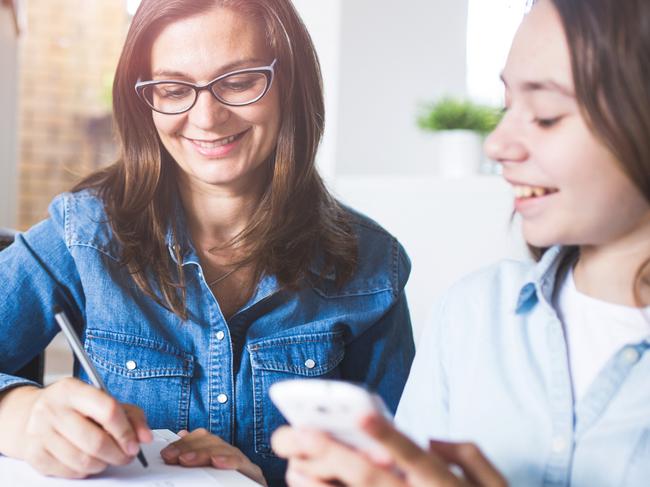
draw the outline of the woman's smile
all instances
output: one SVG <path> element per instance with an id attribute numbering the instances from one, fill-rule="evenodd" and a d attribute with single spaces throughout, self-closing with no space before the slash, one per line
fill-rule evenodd
<path id="1" fill-rule="evenodd" d="M 202 156 L 208 158 L 223 158 L 231 155 L 234 150 L 244 143 L 245 137 L 250 132 L 250 128 L 232 135 L 212 139 L 198 138 L 194 138 L 183 136 L 179 136 L 184 140 L 190 144 L 191 148 L 197 152 Z"/>

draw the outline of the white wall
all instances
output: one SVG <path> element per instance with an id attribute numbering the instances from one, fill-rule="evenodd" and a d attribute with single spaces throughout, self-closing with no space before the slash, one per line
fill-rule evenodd
<path id="1" fill-rule="evenodd" d="M 432 0 L 397 3 L 393 0 L 293 0 L 313 38 L 322 65 L 326 105 L 326 122 L 325 135 L 318 158 L 319 169 L 327 181 L 331 182 L 339 175 L 364 175 L 399 173 L 431 173 L 432 137 L 416 128 L 416 119 L 420 105 L 445 94 L 463 95 L 466 91 L 466 40 L 467 0 Z"/>
<path id="2" fill-rule="evenodd" d="M 316 48 L 321 65 L 324 88 L 326 123 L 325 133 L 317 157 L 317 163 L 320 173 L 327 182 L 335 177 L 336 162 L 337 133 L 335 129 L 339 111 L 339 93 L 341 26 L 341 6 L 342 0 L 317 1 L 313 0 L 294 0 L 293 2 L 308 29 Z"/>
<path id="3" fill-rule="evenodd" d="M 464 275 L 504 258 L 528 259 L 528 255 L 517 221 L 511 222 L 513 203 L 511 188 L 500 178 L 493 176 L 475 176 L 459 179 L 445 179 L 435 176 L 417 177 L 407 176 L 342 177 L 337 180 L 334 193 L 346 203 L 376 220 L 402 243 L 411 259 L 412 271 L 406 289 L 415 335 L 419 334 L 428 318 L 433 302 L 447 288 Z"/>
<path id="4" fill-rule="evenodd" d="M 363 174 L 398 174 L 428 172 L 431 161 L 428 150 L 430 137 L 420 132 L 416 125 L 416 118 L 420 104 L 448 93 L 461 95 L 465 93 L 465 62 L 467 0 L 435 0 L 396 2 L 392 0 L 355 0 L 342 2 L 340 93 L 337 132 L 336 175 Z"/>
<path id="5" fill-rule="evenodd" d="M 14 227 L 16 223 L 17 178 L 17 41 L 11 11 L 0 3 L 0 74 L 0 145 L 0 197 L 0 227 Z"/>

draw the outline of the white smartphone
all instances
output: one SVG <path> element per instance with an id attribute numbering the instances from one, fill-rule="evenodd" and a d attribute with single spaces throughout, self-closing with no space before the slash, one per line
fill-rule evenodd
<path id="1" fill-rule="evenodd" d="M 293 426 L 317 429 L 328 433 L 341 442 L 360 450 L 371 452 L 378 447 L 377 442 L 360 428 L 361 419 L 373 413 L 381 415 L 391 420 L 392 416 L 381 397 L 358 385 L 334 380 L 308 379 L 298 379 L 279 382 L 272 385 L 268 391 L 273 402 L 287 420 Z"/>

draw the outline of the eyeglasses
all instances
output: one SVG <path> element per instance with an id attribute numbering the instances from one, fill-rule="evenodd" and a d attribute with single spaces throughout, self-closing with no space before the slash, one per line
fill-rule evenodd
<path id="1" fill-rule="evenodd" d="M 215 98 L 224 105 L 236 107 L 249 105 L 258 101 L 270 90 L 274 77 L 274 70 L 277 58 L 268 66 L 242 69 L 221 75 L 203 86 L 183 81 L 168 80 L 138 81 L 135 86 L 136 93 L 150 108 L 159 113 L 172 115 L 187 112 L 195 105 L 200 91 L 209 90 Z"/>

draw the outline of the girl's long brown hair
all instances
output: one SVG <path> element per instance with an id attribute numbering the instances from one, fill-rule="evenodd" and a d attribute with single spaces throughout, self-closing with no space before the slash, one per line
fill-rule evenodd
<path id="1" fill-rule="evenodd" d="M 200 14 L 217 6 L 230 8 L 247 16 L 265 29 L 266 40 L 277 62 L 276 76 L 281 98 L 281 124 L 276 147 L 269 160 L 269 181 L 250 223 L 232 244 L 241 244 L 250 251 L 243 263 L 255 265 L 257 280 L 264 273 L 275 275 L 280 284 L 288 288 L 297 288 L 307 274 L 310 263 L 317 259 L 324 264 L 319 270 L 323 274 L 333 269 L 339 286 L 351 277 L 357 263 L 357 245 L 348 214 L 329 194 L 315 167 L 315 155 L 322 136 L 324 124 L 324 108 L 320 67 L 311 38 L 290 0 L 143 0 L 132 21 L 117 68 L 113 88 L 113 113 L 121 148 L 120 158 L 111 165 L 90 175 L 74 187 L 73 192 L 89 188 L 97 191 L 103 202 L 114 235 L 121 246 L 121 261 L 143 292 L 182 318 L 187 319 L 184 276 L 179 243 L 184 237 L 178 234 L 179 222 L 174 221 L 173 200 L 177 190 L 174 177 L 175 163 L 160 141 L 152 121 L 151 110 L 138 99 L 134 87 L 138 79 L 150 79 L 150 54 L 153 41 L 162 28 L 177 20 Z M 174 240 L 175 264 L 165 238 L 170 227 Z"/>
<path id="2" fill-rule="evenodd" d="M 650 0 L 552 0 L 562 22 L 569 49 L 576 96 L 585 118 L 592 131 L 607 147 L 619 163 L 623 171 L 650 204 Z M 650 265 L 650 250 L 649 257 L 638 270 L 634 285 L 634 293 L 637 303 L 641 306 L 640 287 Z M 543 249 L 533 249 L 534 255 L 541 256 Z"/>

